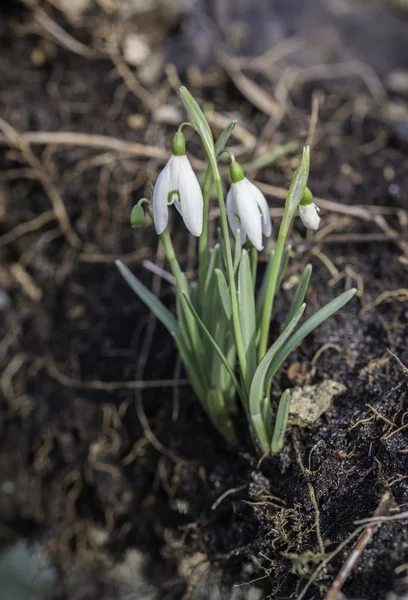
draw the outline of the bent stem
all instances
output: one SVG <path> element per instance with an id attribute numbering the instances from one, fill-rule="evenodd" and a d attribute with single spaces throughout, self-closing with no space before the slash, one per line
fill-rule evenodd
<path id="1" fill-rule="evenodd" d="M 226 210 L 222 184 L 219 172 L 217 167 L 213 168 L 213 174 L 216 185 L 217 195 L 220 211 L 221 229 L 225 244 L 225 251 L 231 299 L 232 317 L 238 357 L 243 380 L 246 381 L 247 364 L 241 328 L 239 316 L 237 293 L 231 248 L 229 240 L 229 234 Z"/>
<path id="2" fill-rule="evenodd" d="M 203 229 L 199 241 L 199 263 L 198 286 L 198 297 L 201 304 L 203 294 L 205 281 L 207 272 L 208 258 L 208 231 L 209 209 L 209 201 L 212 179 L 212 169 L 210 164 L 206 170 L 203 188 L 203 199 L 204 203 L 203 212 Z"/>
<path id="3" fill-rule="evenodd" d="M 269 334 L 270 324 L 273 306 L 277 285 L 281 261 L 286 239 L 286 230 L 282 230 L 282 225 L 281 225 L 275 250 L 272 263 L 270 275 L 268 279 L 265 297 L 260 328 L 260 339 L 258 351 L 258 359 L 260 363 L 266 352 Z"/>

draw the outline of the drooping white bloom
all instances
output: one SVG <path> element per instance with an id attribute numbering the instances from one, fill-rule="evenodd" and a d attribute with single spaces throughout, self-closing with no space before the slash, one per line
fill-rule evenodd
<path id="1" fill-rule="evenodd" d="M 263 236 L 270 237 L 272 230 L 272 225 L 267 201 L 259 189 L 247 179 L 245 178 L 235 182 L 236 177 L 232 177 L 233 181 L 226 200 L 226 208 L 230 228 L 235 236 L 238 229 L 240 229 L 242 242 L 244 243 L 247 236 L 255 248 L 259 251 L 263 249 Z"/>
<path id="2" fill-rule="evenodd" d="M 305 227 L 316 231 L 319 227 L 320 221 L 321 219 L 318 214 L 320 210 L 316 205 L 314 202 L 305 205 L 299 204 L 299 214 L 302 221 Z"/>
<path id="3" fill-rule="evenodd" d="M 186 155 L 175 155 L 173 154 L 160 174 L 154 187 L 152 202 L 152 206 L 155 226 L 157 234 L 160 235 L 166 229 L 168 222 L 168 206 L 174 203 L 176 208 L 181 215 L 187 228 L 193 235 L 197 237 L 201 235 L 203 224 L 203 198 L 201 189 L 199 183 L 188 159 Z"/>

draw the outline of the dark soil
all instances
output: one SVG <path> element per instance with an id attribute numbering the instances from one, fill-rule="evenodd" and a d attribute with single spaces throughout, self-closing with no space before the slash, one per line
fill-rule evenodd
<path id="1" fill-rule="evenodd" d="M 173 290 L 142 267 L 141 260 L 162 261 L 152 229 L 134 232 L 127 224 L 132 203 L 150 190 L 145 175 L 154 179 L 163 162 L 142 151 L 140 155 L 84 145 L 44 143 L 30 146 L 3 123 L 0 153 L 1 338 L 0 471 L 0 541 L 4 546 L 22 537 L 42 541 L 59 574 L 56 596 L 67 600 L 114 599 L 131 590 L 136 599 L 151 585 L 159 598 L 208 597 L 216 584 L 244 595 L 256 585 L 270 599 L 297 598 L 325 557 L 339 550 L 317 574 L 304 597 L 322 599 L 355 545 L 357 537 L 340 546 L 357 528 L 356 520 L 370 518 L 389 489 L 388 515 L 395 518 L 380 524 L 342 588 L 348 599 L 404 598 L 407 593 L 408 531 L 405 519 L 395 519 L 408 506 L 407 362 L 408 164 L 403 112 L 407 99 L 384 88 L 379 96 L 365 88 L 355 75 L 299 81 L 288 94 L 288 107 L 276 127 L 215 62 L 203 72 L 208 79 L 183 72 L 186 82 L 200 99 L 213 102 L 217 113 L 237 116 L 248 133 L 259 136 L 269 129 L 275 144 L 306 140 L 312 100 L 320 95 L 319 120 L 314 140 L 310 186 L 316 196 L 340 203 L 322 210 L 325 234 L 313 240 L 297 224 L 292 232 L 293 258 L 276 309 L 275 328 L 283 320 L 291 279 L 309 261 L 315 267 L 307 300 L 309 314 L 352 285 L 358 285 L 360 295 L 310 336 L 277 377 L 276 389 L 331 379 L 343 383 L 348 390 L 334 399 L 333 406 L 310 428 L 291 427 L 282 454 L 259 462 L 252 447 L 242 415 L 238 416 L 239 443 L 229 448 L 211 426 L 183 378 L 170 336 L 131 292 L 115 268 L 114 259 L 120 257 L 170 305 Z M 165 149 L 173 129 L 129 91 L 106 55 L 89 58 L 47 41 L 42 29 L 28 30 L 30 13 L 11 9 L 1 20 L 0 57 L 1 117 L 18 132 L 79 132 L 104 135 Z M 103 37 L 96 41 L 95 26 L 109 18 L 96 8 L 91 20 L 75 27 L 46 5 L 47 12 L 74 38 L 101 51 Z M 284 157 L 276 164 L 253 174 L 257 181 L 286 188 L 299 158 Z M 169 59 L 175 42 L 191 24 L 191 17 L 179 15 L 175 23 L 159 20 Z M 167 78 L 159 77 L 150 87 L 159 102 L 180 110 L 180 104 Z M 143 553 L 143 583 L 118 571 L 134 548 Z M 272 95 L 279 69 L 276 75 L 251 74 Z M 195 262 L 194 249 L 188 248 L 181 260 L 188 271 Z M 138 114 L 143 126 L 131 130 L 128 117 Z M 187 237 L 181 229 L 176 235 L 179 248 L 187 247 Z M 253 150 L 240 147 L 240 158 L 251 159 Z M 134 389 L 134 380 L 151 382 L 142 389 Z M 271 207 L 282 207 L 282 199 L 271 198 Z M 346 208 L 363 207 L 356 217 Z M 189 148 L 203 158 L 193 141 Z"/>

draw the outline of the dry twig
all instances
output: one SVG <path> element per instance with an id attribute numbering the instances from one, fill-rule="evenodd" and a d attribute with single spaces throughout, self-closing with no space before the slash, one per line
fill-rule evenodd
<path id="1" fill-rule="evenodd" d="M 369 525 L 360 537 L 356 545 L 344 564 L 330 588 L 326 594 L 323 600 L 335 600 L 346 580 L 348 578 L 356 563 L 361 556 L 365 548 L 370 541 L 379 524 L 378 518 L 383 517 L 387 514 L 390 505 L 391 495 L 390 491 L 388 488 L 383 495 L 377 508 L 373 516 L 374 522 L 371 519 Z"/>

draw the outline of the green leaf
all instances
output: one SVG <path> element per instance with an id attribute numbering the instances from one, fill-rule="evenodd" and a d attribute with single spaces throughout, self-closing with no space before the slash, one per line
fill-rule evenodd
<path id="1" fill-rule="evenodd" d="M 236 233 L 235 244 L 234 265 L 234 274 L 236 274 L 239 266 L 241 257 L 242 249 L 242 241 L 241 232 L 239 228 Z"/>
<path id="2" fill-rule="evenodd" d="M 281 263 L 280 263 L 278 276 L 277 280 L 276 289 L 280 288 L 281 285 L 289 262 L 291 249 L 291 245 L 289 245 L 284 248 L 281 259 Z"/>
<path id="3" fill-rule="evenodd" d="M 220 135 L 215 144 L 215 154 L 218 159 L 224 150 L 233 130 L 237 124 L 237 120 L 233 120 L 223 131 Z"/>
<path id="4" fill-rule="evenodd" d="M 182 86 L 180 89 L 180 93 L 183 101 L 194 125 L 202 140 L 203 144 L 211 162 L 216 166 L 217 163 L 215 153 L 214 142 L 211 130 L 207 120 L 204 114 L 196 101 L 186 87 Z"/>
<path id="5" fill-rule="evenodd" d="M 270 438 L 268 435 L 268 429 L 266 425 L 263 420 L 263 417 L 261 413 L 256 413 L 258 414 L 251 415 L 251 423 L 254 434 L 254 444 L 259 447 L 259 448 L 263 456 L 270 453 Z"/>
<path id="6" fill-rule="evenodd" d="M 256 368 L 256 314 L 253 287 L 251 268 L 249 256 L 247 250 L 242 250 L 238 276 L 238 301 L 239 313 L 243 342 L 247 362 L 246 385 L 248 391 Z"/>
<path id="7" fill-rule="evenodd" d="M 272 267 L 273 259 L 275 252 L 273 248 L 270 253 L 267 265 L 264 272 L 260 289 L 258 293 L 256 304 L 256 309 L 257 321 L 258 325 L 260 324 L 265 298 L 266 293 L 267 285 Z"/>
<path id="8" fill-rule="evenodd" d="M 259 326 L 260 324 L 265 298 L 268 281 L 271 273 L 273 261 L 275 254 L 275 249 L 272 249 L 269 257 L 267 266 L 264 273 L 260 290 L 258 294 L 256 305 L 257 322 Z M 289 261 L 291 249 L 291 245 L 285 247 L 283 251 L 279 268 L 277 283 L 277 289 L 281 284 Z M 259 337 L 259 331 L 258 334 Z"/>
<path id="9" fill-rule="evenodd" d="M 186 305 L 196 320 L 198 326 L 202 331 L 219 357 L 222 361 L 228 372 L 233 380 L 239 394 L 241 395 L 240 387 L 237 379 L 227 359 L 220 348 L 195 310 L 190 300 L 184 292 L 182 292 L 181 297 L 182 300 Z"/>
<path id="10" fill-rule="evenodd" d="M 188 348 L 186 347 L 185 342 L 181 336 L 175 338 L 176 344 L 185 370 L 189 381 L 196 395 L 206 412 L 207 412 L 206 386 L 201 377 L 202 373 L 202 369 L 198 368 L 194 363 Z"/>
<path id="11" fill-rule="evenodd" d="M 307 183 L 309 173 L 310 159 L 310 150 L 308 146 L 303 148 L 303 152 L 301 162 L 299 167 L 296 171 L 291 183 L 286 199 L 284 216 L 281 225 L 281 232 L 286 236 L 291 222 L 295 214 L 299 204 L 303 196 Z"/>
<path id="12" fill-rule="evenodd" d="M 270 440 L 267 435 L 266 423 L 263 422 L 262 415 L 262 402 L 264 397 L 264 393 L 266 378 L 269 366 L 275 355 L 291 334 L 299 321 L 305 309 L 305 305 L 302 305 L 299 309 L 290 323 L 283 333 L 279 337 L 267 352 L 257 368 L 251 384 L 249 400 L 249 410 L 251 419 L 263 451 L 269 451 Z M 269 440 L 267 448 L 263 445 L 265 439 Z"/>
<path id="13" fill-rule="evenodd" d="M 215 269 L 215 273 L 217 280 L 217 284 L 220 300 L 226 316 L 227 320 L 230 320 L 232 315 L 232 310 L 231 299 L 229 290 L 224 273 L 219 269 Z"/>
<path id="14" fill-rule="evenodd" d="M 189 296 L 194 307 L 197 309 L 199 300 L 198 297 L 198 285 L 196 281 L 192 281 L 190 284 L 189 289 Z"/>
<path id="15" fill-rule="evenodd" d="M 203 321 L 209 328 L 212 333 L 213 331 L 213 325 L 215 325 L 214 319 L 214 315 L 218 308 L 218 294 L 215 276 L 215 269 L 220 266 L 221 258 L 221 249 L 220 244 L 216 244 L 212 250 L 210 256 L 210 260 L 207 269 L 206 277 L 204 285 L 203 294 L 200 305 L 201 307 L 201 317 Z"/>
<path id="16" fill-rule="evenodd" d="M 305 297 L 308 287 L 312 271 L 312 267 L 311 264 L 308 264 L 303 271 L 298 283 L 291 305 L 290 309 L 283 324 L 282 329 L 283 331 L 287 325 L 293 317 L 293 316 L 300 306 L 304 301 Z"/>
<path id="17" fill-rule="evenodd" d="M 228 413 L 228 408 L 226 405 L 222 392 L 216 389 L 210 389 L 207 393 L 207 399 L 208 413 L 212 422 L 216 428 L 221 434 L 227 442 L 231 442 L 235 440 L 235 431 L 231 420 Z"/>
<path id="18" fill-rule="evenodd" d="M 295 333 L 280 349 L 277 353 L 269 366 L 267 376 L 267 381 L 269 382 L 286 359 L 290 354 L 303 340 L 307 336 L 317 327 L 339 310 L 354 296 L 357 290 L 354 288 L 345 292 L 327 304 L 308 319 Z"/>
<path id="19" fill-rule="evenodd" d="M 120 260 L 116 260 L 116 266 L 128 284 L 137 295 L 148 307 L 157 318 L 169 331 L 174 336 L 180 335 L 180 329 L 176 319 L 174 316 L 162 303 Z"/>
<path id="20" fill-rule="evenodd" d="M 267 394 L 262 400 L 261 405 L 261 410 L 262 418 L 265 428 L 267 435 L 268 440 L 272 440 L 273 428 L 273 414 L 270 399 Z"/>
<path id="21" fill-rule="evenodd" d="M 274 454 L 279 453 L 282 449 L 284 445 L 285 434 L 287 426 L 291 394 L 289 388 L 282 393 L 279 403 L 271 445 L 271 453 Z"/>

